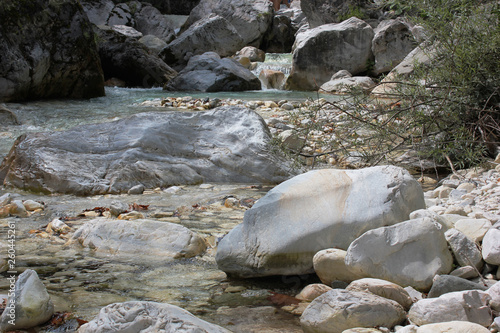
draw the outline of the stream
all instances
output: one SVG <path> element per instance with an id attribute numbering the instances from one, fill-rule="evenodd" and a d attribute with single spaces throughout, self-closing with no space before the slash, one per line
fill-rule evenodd
<path id="1" fill-rule="evenodd" d="M 283 277 L 249 280 L 228 280 L 223 272 L 217 269 L 214 247 L 218 239 L 242 222 L 246 206 L 225 207 L 225 199 L 232 198 L 253 202 L 267 193 L 271 187 L 248 184 L 203 184 L 199 186 L 183 186 L 168 190 L 149 190 L 141 195 L 104 195 L 85 197 L 66 195 L 40 195 L 9 188 L 0 188 L 0 196 L 8 192 L 22 200 L 30 199 L 45 203 L 45 210 L 25 218 L 8 217 L 0 220 L 0 239 L 7 240 L 8 222 L 16 224 L 16 270 L 19 274 L 28 268 L 36 270 L 48 290 L 57 311 L 73 313 L 76 317 L 89 321 L 95 317 L 101 308 L 111 303 L 138 300 L 165 302 L 179 306 L 208 321 L 216 323 L 235 332 L 301 332 L 297 317 L 282 311 L 268 300 L 272 292 L 294 295 L 307 283 L 315 282 L 314 277 Z M 157 258 L 131 257 L 98 255 L 92 249 L 84 249 L 76 245 L 66 245 L 67 239 L 59 236 L 50 236 L 44 232 L 47 224 L 55 218 L 60 218 L 75 230 L 93 217 L 80 214 L 96 207 L 109 207 L 114 200 L 130 204 L 149 205 L 147 210 L 141 212 L 147 217 L 180 224 L 206 237 L 211 246 L 203 256 L 167 262 Z M 106 88 L 106 96 L 87 100 L 53 100 L 6 104 L 7 108 L 13 111 L 22 125 L 14 126 L 0 125 L 0 158 L 4 159 L 18 135 L 29 132 L 57 131 L 84 124 L 111 121 L 137 113 L 159 109 L 139 104 L 144 101 L 168 96 L 252 100 L 301 100 L 317 97 L 316 93 L 271 90 L 234 93 L 175 93 L 154 89 Z M 0 282 L 0 294 L 7 294 L 8 282 L 4 277 Z M 48 332 L 70 332 L 76 329 L 72 325 Z"/>

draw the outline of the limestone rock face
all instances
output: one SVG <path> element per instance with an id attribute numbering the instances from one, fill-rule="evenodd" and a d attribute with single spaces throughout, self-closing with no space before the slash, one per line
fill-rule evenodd
<path id="1" fill-rule="evenodd" d="M 139 301 L 132 301 L 121 303 L 115 303 L 107 306 L 102 309 L 95 319 L 83 325 L 79 328 L 78 333 L 94 333 L 117 332 L 167 332 L 190 333 L 206 332 L 207 333 L 231 333 L 230 331 L 219 326 L 207 322 L 196 317 L 187 311 L 183 309 L 173 305 L 162 303 Z"/>
<path id="2" fill-rule="evenodd" d="M 165 187 L 182 184 L 195 184 L 204 182 L 279 183 L 294 174 L 289 161 L 267 149 L 271 136 L 263 119 L 251 110 L 234 107 L 224 107 L 204 112 L 155 112 L 139 114 L 113 122 L 81 126 L 66 131 L 28 134 L 18 139 L 10 153 L 0 166 L 0 183 L 46 193 L 70 193 L 81 195 L 104 193 L 124 193 L 134 186 L 141 184 L 148 188 Z"/>
<path id="3" fill-rule="evenodd" d="M 388 72 L 398 65 L 417 45 L 409 26 L 403 22 L 398 20 L 388 20 L 380 23 L 375 30 L 375 35 L 372 42 L 372 49 L 375 59 L 375 64 L 373 70 L 375 75 Z"/>
<path id="4" fill-rule="evenodd" d="M 408 319 L 419 326 L 428 324 L 458 320 L 472 322 L 487 327 L 492 323 L 491 311 L 488 305 L 490 297 L 487 293 L 482 291 L 473 290 L 471 291 L 463 291 L 448 293 L 436 298 L 424 299 L 417 302 L 413 305 L 408 314 Z"/>
<path id="5" fill-rule="evenodd" d="M 49 320 L 52 316 L 54 312 L 54 307 L 49 295 L 45 287 L 34 270 L 28 269 L 19 275 L 15 285 L 16 292 L 12 303 L 10 297 L 7 303 L 7 307 L 3 312 L 0 318 L 0 331 L 4 332 L 32 328 Z M 9 308 L 9 304 L 15 304 L 15 312 L 14 316 L 15 320 L 15 326 L 8 322 L 14 319 L 9 315 L 11 312 Z"/>
<path id="6" fill-rule="evenodd" d="M 374 32 L 370 25 L 359 19 L 353 17 L 343 22 L 336 24 L 326 24 L 302 33 L 298 34 L 294 45 L 292 69 L 286 84 L 286 89 L 293 90 L 316 90 L 340 70 L 346 70 L 355 75 L 366 70 L 367 63 L 372 57 L 371 45 Z"/>
<path id="7" fill-rule="evenodd" d="M 99 53 L 101 60 L 104 73 L 106 79 L 115 78 L 125 81 L 127 86 L 138 87 L 145 87 L 162 86 L 176 76 L 177 72 L 172 69 L 157 56 L 150 53 L 146 47 L 135 39 L 124 35 L 106 26 L 100 26 L 94 29 L 99 38 Z"/>
<path id="8" fill-rule="evenodd" d="M 75 0 L 50 1 L 42 0 L 25 1 L 11 0 L 0 1 L 0 47 L 2 51 L 0 55 L 0 101 L 18 101 L 45 98 L 90 98 L 104 95 L 104 83 L 103 76 L 91 25 L 80 4 Z"/>
<path id="9" fill-rule="evenodd" d="M 78 241 L 82 246 L 89 247 L 100 253 L 106 253 L 116 255 L 132 255 L 152 257 L 160 257 L 165 260 L 171 259 L 188 258 L 201 254 L 206 250 L 206 243 L 202 237 L 186 228 L 180 225 L 172 223 L 141 219 L 130 221 L 109 219 L 94 219 L 86 223 L 75 232 L 72 239 Z"/>
<path id="10" fill-rule="evenodd" d="M 318 170 L 299 175 L 277 186 L 245 213 L 244 222 L 232 230 L 219 243 L 216 258 L 219 268 L 229 274 L 248 277 L 255 276 L 300 274 L 313 273 L 313 256 L 320 250 L 333 247 L 346 249 L 351 242 L 366 231 L 386 225 L 390 225 L 406 220 L 410 212 L 424 206 L 423 193 L 419 185 L 406 170 L 392 166 L 381 166 L 357 170 Z"/>
<path id="11" fill-rule="evenodd" d="M 234 59 L 228 58 L 221 59 L 215 52 L 208 52 L 201 55 L 192 57 L 185 68 L 172 80 L 165 86 L 165 90 L 178 91 L 201 91 L 205 92 L 232 91 L 261 90 L 261 82 L 251 71 L 247 69 Z"/>
<path id="12" fill-rule="evenodd" d="M 196 22 L 214 14 L 224 18 L 234 27 L 243 40 L 243 43 L 238 50 L 243 46 L 250 45 L 258 47 L 263 36 L 270 26 L 273 16 L 272 3 L 268 0 L 203 0 L 191 11 L 184 27 L 189 27 Z"/>
<path id="13" fill-rule="evenodd" d="M 429 219 L 423 218 L 404 222 L 391 226 L 378 228 L 368 231 L 351 243 L 348 249 L 345 261 L 347 266 L 360 275 L 387 280 L 404 287 L 409 286 L 426 291 L 431 287 L 434 276 L 440 274 L 447 274 L 452 270 L 453 258 L 450 252 L 442 230 Z"/>
<path id="14" fill-rule="evenodd" d="M 191 57 L 208 52 L 214 52 L 223 57 L 232 55 L 246 45 L 241 36 L 232 24 L 224 17 L 213 14 L 197 22 L 170 43 L 161 51 L 159 55 L 166 63 L 179 70 L 185 67 Z"/>
<path id="15" fill-rule="evenodd" d="M 305 333 L 316 333 L 321 332 L 336 333 L 340 333 L 348 329 L 358 327 L 370 327 L 381 326 L 390 328 L 404 321 L 406 316 L 406 313 L 401 305 L 391 300 L 369 293 L 334 289 L 314 299 L 301 316 L 301 325 Z"/>

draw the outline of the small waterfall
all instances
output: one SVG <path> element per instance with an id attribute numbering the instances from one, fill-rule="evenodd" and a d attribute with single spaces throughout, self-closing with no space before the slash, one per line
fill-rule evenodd
<path id="1" fill-rule="evenodd" d="M 292 53 L 267 53 L 266 57 L 264 62 L 258 62 L 256 66 L 252 71 L 261 81 L 263 90 L 270 89 L 282 89 L 291 70 L 292 64 Z M 275 75 L 261 75 L 263 70 L 270 70 L 283 73 L 285 75 L 281 75 L 278 73 L 274 73 Z"/>

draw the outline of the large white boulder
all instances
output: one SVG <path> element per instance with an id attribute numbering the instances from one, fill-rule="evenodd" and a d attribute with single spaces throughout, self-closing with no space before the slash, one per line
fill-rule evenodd
<path id="1" fill-rule="evenodd" d="M 391 226 L 374 229 L 367 232 L 353 242 L 347 250 L 346 265 L 360 275 L 387 280 L 402 286 L 411 286 L 418 289 L 427 290 L 431 287 L 434 276 L 440 274 L 447 274 L 452 270 L 453 258 L 440 225 L 427 218 L 421 218 L 407 221 Z"/>
<path id="2" fill-rule="evenodd" d="M 162 303 L 139 301 L 133 301 L 122 303 L 115 303 L 102 308 L 96 318 L 79 328 L 78 333 L 132 332 L 150 333 L 159 332 L 194 333 L 204 332 L 205 333 L 230 333 L 230 331 L 214 324 L 209 323 L 196 317 L 187 311 L 183 309 L 173 305 Z"/>
<path id="3" fill-rule="evenodd" d="M 0 318 L 0 332 L 4 332 L 31 328 L 44 323 L 50 319 L 54 312 L 54 307 L 49 295 L 45 287 L 34 270 L 28 269 L 19 275 L 15 284 L 15 293 L 7 300 L 7 305 Z"/>
<path id="4" fill-rule="evenodd" d="M 392 327 L 404 321 L 406 317 L 406 313 L 401 305 L 396 302 L 370 293 L 353 291 L 349 291 L 338 289 L 334 289 L 314 299 L 301 316 L 301 325 L 305 333 L 340 333 L 347 329 L 359 327 L 374 327 L 379 326 L 388 327 Z"/>
<path id="5" fill-rule="evenodd" d="M 204 252 L 207 246 L 205 240 L 197 234 L 186 228 L 177 224 L 152 220 L 140 219 L 131 221 L 99 218 L 87 222 L 74 233 L 72 240 L 78 242 L 83 246 L 92 248 L 101 253 L 120 255 L 147 256 L 151 258 L 157 257 L 163 260 L 193 257 Z"/>
<path id="6" fill-rule="evenodd" d="M 371 26 L 356 17 L 351 18 L 338 24 L 325 24 L 298 34 L 294 45 L 292 69 L 285 87 L 290 90 L 316 90 L 324 83 L 330 80 L 333 74 L 341 70 L 346 70 L 355 75 L 367 70 L 367 63 L 372 57 L 371 45 L 374 32 Z"/>
<path id="7" fill-rule="evenodd" d="M 482 244 L 482 256 L 487 263 L 494 265 L 500 265 L 500 223 L 496 223 L 494 227 L 489 229 L 486 233 L 483 239 Z"/>
<path id="8" fill-rule="evenodd" d="M 423 192 L 420 186 L 406 170 L 392 166 L 380 166 L 357 170 L 339 170 L 329 169 L 317 170 L 302 174 L 282 183 L 270 191 L 245 213 L 244 222 L 232 230 L 219 243 L 216 258 L 219 268 L 229 274 L 244 277 L 275 275 L 307 274 L 313 272 L 313 256 L 320 250 L 334 247 L 342 249 L 346 249 L 352 241 L 368 230 L 397 223 L 406 220 L 411 212 L 424 206 Z"/>
<path id="9" fill-rule="evenodd" d="M 427 324 L 452 321 L 456 320 L 461 321 L 469 321 L 487 327 L 492 323 L 491 309 L 487 306 L 491 298 L 486 292 L 475 290 L 469 291 L 463 291 L 448 293 L 436 298 L 430 298 L 421 300 L 415 303 L 411 308 L 408 314 L 408 319 L 413 323 L 420 326 Z"/>

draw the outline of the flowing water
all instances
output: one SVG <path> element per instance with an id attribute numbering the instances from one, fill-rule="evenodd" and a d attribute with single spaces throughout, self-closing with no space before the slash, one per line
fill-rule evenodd
<path id="1" fill-rule="evenodd" d="M 10 217 L 0 220 L 0 235 L 2 242 L 7 239 L 8 222 L 16 222 L 16 269 L 19 273 L 28 268 L 36 270 L 47 288 L 58 311 L 68 311 L 85 320 L 91 320 L 102 307 L 111 303 L 132 300 L 148 300 L 168 303 L 180 306 L 207 320 L 218 323 L 236 332 L 250 332 L 249 326 L 238 326 L 242 319 L 241 313 L 228 313 L 238 306 L 248 306 L 254 309 L 272 305 L 267 299 L 271 291 L 293 294 L 305 282 L 304 278 L 281 278 L 239 281 L 227 280 L 225 274 L 217 269 L 214 257 L 216 240 L 242 221 L 245 208 L 225 207 L 224 200 L 229 197 L 253 201 L 264 195 L 271 188 L 244 184 L 214 184 L 214 186 L 185 186 L 175 192 L 149 191 L 142 195 L 112 195 L 85 197 L 62 195 L 43 196 L 11 189 L 0 188 L 0 195 L 9 192 L 24 200 L 29 199 L 44 202 L 46 209 L 27 218 Z M 163 220 L 181 224 L 206 237 L 212 246 L 203 256 L 175 261 L 162 261 L 155 258 L 150 259 L 99 255 L 92 250 L 66 244 L 67 239 L 56 236 L 49 237 L 44 231 L 47 224 L 54 218 L 62 218 L 75 230 L 91 218 L 75 218 L 85 210 L 97 207 L 107 207 L 116 200 L 129 204 L 135 203 L 149 206 L 148 210 L 143 212 L 147 218 L 163 212 Z M 112 121 L 132 114 L 159 109 L 140 105 L 143 101 L 161 97 L 190 95 L 196 98 L 236 98 L 250 100 L 303 100 L 309 97 L 316 98 L 315 93 L 304 93 L 271 90 L 239 93 L 210 93 L 190 94 L 170 93 L 157 89 L 139 89 L 107 88 L 105 97 L 86 100 L 56 100 L 21 103 L 10 103 L 5 106 L 15 113 L 22 125 L 14 126 L 0 125 L 0 160 L 7 154 L 17 136 L 27 132 L 58 131 L 82 124 Z M 268 315 L 259 315 L 249 321 L 262 332 L 289 332 L 300 331 L 296 317 L 273 309 Z M 0 281 L 0 294 L 8 292 L 7 280 L 3 277 Z M 225 291 L 228 286 L 237 287 L 230 293 Z M 258 321 L 266 322 L 259 326 Z M 251 311 L 245 308 L 244 313 Z"/>

